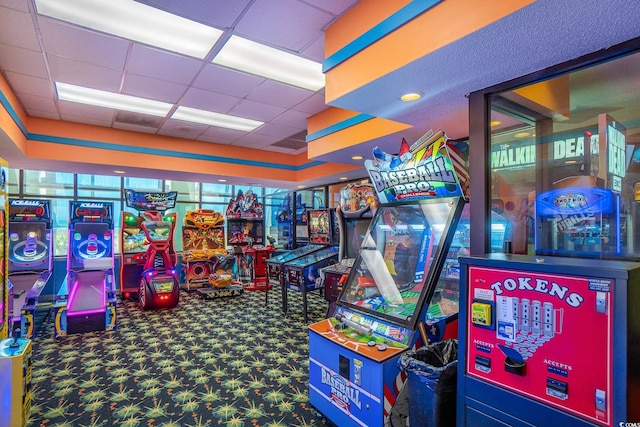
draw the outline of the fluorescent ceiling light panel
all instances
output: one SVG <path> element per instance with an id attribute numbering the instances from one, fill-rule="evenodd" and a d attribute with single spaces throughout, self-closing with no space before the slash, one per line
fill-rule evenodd
<path id="1" fill-rule="evenodd" d="M 222 34 L 221 30 L 201 24 L 131 0 L 36 0 L 36 6 L 38 13 L 92 29 L 190 56 L 202 59 L 207 55 Z"/>
<path id="2" fill-rule="evenodd" d="M 218 54 L 213 59 L 213 63 L 260 76 L 310 90 L 317 91 L 325 86 L 325 79 L 322 70 L 322 64 L 276 49 L 240 37 L 233 35 L 226 43 Z"/>
<path id="3" fill-rule="evenodd" d="M 171 118 L 190 122 L 204 124 L 212 126 L 232 129 L 244 131 L 251 131 L 264 124 L 264 122 L 255 120 L 248 119 L 212 112 L 189 107 L 179 106 L 173 114 Z"/>
<path id="4" fill-rule="evenodd" d="M 173 106 L 173 104 L 126 95 L 88 88 L 59 82 L 55 82 L 59 100 L 85 104 L 108 108 L 133 112 L 162 117 L 166 116 Z"/>

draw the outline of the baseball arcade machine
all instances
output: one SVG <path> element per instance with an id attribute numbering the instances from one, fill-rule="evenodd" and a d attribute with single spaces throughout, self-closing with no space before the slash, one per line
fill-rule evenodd
<path id="1" fill-rule="evenodd" d="M 466 170 L 466 145 L 451 141 L 439 130 L 425 135 L 410 148 L 404 143 L 399 155 L 390 155 L 374 149 L 376 161 L 366 160 L 365 165 L 377 192 L 380 203 L 338 300 L 334 316 L 309 326 L 310 403 L 336 425 L 382 426 L 406 417 L 395 405 L 405 385 L 407 375 L 398 368 L 398 360 L 404 351 L 443 339 L 457 336 L 457 319 L 459 278 L 442 271 L 461 216 L 465 207 L 468 178 Z"/>
<path id="2" fill-rule="evenodd" d="M 332 315 L 338 296 L 354 262 L 359 252 L 361 243 L 367 231 L 377 205 L 377 200 L 375 189 L 371 183 L 364 184 L 350 184 L 340 189 L 340 200 L 339 205 L 336 209 L 336 217 L 338 222 L 339 238 L 338 249 L 339 247 L 338 262 L 321 269 L 321 273 L 324 277 L 324 297 L 329 302 L 328 317 Z"/>
<path id="3" fill-rule="evenodd" d="M 139 192 L 129 189 L 124 189 L 126 205 L 138 211 L 138 216 L 123 211 L 122 248 L 131 248 L 130 240 L 142 241 L 142 246 L 147 245 L 146 252 L 132 252 L 123 250 L 121 268 L 121 294 L 126 296 L 136 292 L 142 309 L 159 308 L 171 308 L 177 306 L 179 299 L 179 284 L 176 267 L 177 261 L 177 255 L 174 248 L 173 238 L 177 214 L 173 213 L 167 214 L 165 210 L 174 209 L 177 197 L 177 192 Z M 144 237 L 140 236 L 141 231 Z"/>
<path id="4" fill-rule="evenodd" d="M 71 201 L 69 209 L 70 214 L 67 265 L 67 274 L 59 289 L 53 304 L 54 320 L 54 339 L 63 338 L 70 334 L 101 330 L 111 331 L 116 329 L 116 291 L 114 281 L 113 236 L 113 204 L 109 202 L 81 201 Z"/>
<path id="5" fill-rule="evenodd" d="M 324 289 L 324 284 L 321 278 L 320 269 L 334 263 L 338 260 L 338 247 L 333 245 L 337 238 L 337 225 L 334 218 L 335 210 L 327 208 L 323 209 L 313 209 L 307 210 L 308 220 L 307 219 L 308 228 L 309 244 L 318 244 L 323 245 L 322 249 L 294 259 L 283 264 L 283 275 L 286 286 L 283 290 L 283 312 L 288 313 L 288 290 L 301 291 L 303 300 L 303 311 L 304 321 L 308 321 L 307 310 L 307 292 Z"/>
<path id="6" fill-rule="evenodd" d="M 12 296 L 9 303 L 13 305 L 10 317 L 12 325 L 11 329 L 20 328 L 20 336 L 24 338 L 31 338 L 36 334 L 36 329 L 43 321 L 50 309 L 49 305 L 39 304 L 39 299 L 43 290 L 52 279 L 53 253 L 52 218 L 49 200 L 10 199 L 9 204 L 9 228 L 10 226 L 8 259 L 9 265 L 9 279 L 12 285 Z"/>
<path id="7" fill-rule="evenodd" d="M 242 285 L 232 283 L 234 257 L 227 254 L 224 242 L 224 220 L 222 213 L 205 209 L 186 211 L 182 233 L 183 244 L 182 263 L 185 289 L 194 290 L 203 297 L 212 298 L 241 295 L 243 291 Z"/>

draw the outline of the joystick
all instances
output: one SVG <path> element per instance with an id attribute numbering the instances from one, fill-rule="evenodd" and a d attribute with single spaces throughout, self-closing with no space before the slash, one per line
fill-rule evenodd
<path id="1" fill-rule="evenodd" d="M 20 330 L 21 329 L 17 328 L 13 330 L 13 334 L 12 335 L 13 341 L 9 346 L 9 348 L 18 348 L 19 346 L 18 339 L 20 335 Z"/>

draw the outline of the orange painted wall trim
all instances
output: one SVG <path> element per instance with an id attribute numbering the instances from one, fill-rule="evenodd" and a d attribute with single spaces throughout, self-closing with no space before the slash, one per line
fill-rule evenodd
<path id="1" fill-rule="evenodd" d="M 310 159 L 326 154 L 356 145 L 368 141 L 408 129 L 413 126 L 406 124 L 386 119 L 378 118 L 371 119 L 345 129 L 314 140 L 308 143 L 308 155 Z"/>
<path id="2" fill-rule="evenodd" d="M 335 107 L 328 107 L 328 108 L 319 113 L 312 116 L 307 119 L 307 125 L 308 135 L 325 129 L 335 124 L 357 116 L 360 113 Z"/>
<path id="3" fill-rule="evenodd" d="M 336 66 L 325 74 L 326 79 L 325 100 L 330 103 L 364 85 L 431 53 L 504 17 L 534 2 L 536 0 L 507 0 L 496 2 L 487 2 L 483 0 L 447 0 L 441 2 L 382 39 L 374 43 L 359 53 Z M 333 27 L 337 25 L 337 31 L 341 31 L 340 20 L 326 30 L 326 38 L 331 40 Z M 355 13 L 357 8 L 350 12 Z"/>

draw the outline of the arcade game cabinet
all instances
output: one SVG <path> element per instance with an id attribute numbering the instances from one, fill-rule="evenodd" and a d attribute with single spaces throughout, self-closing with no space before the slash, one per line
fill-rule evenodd
<path id="1" fill-rule="evenodd" d="M 222 213 L 211 210 L 199 209 L 186 212 L 182 231 L 183 245 L 182 264 L 184 271 L 185 289 L 194 290 L 201 296 L 205 298 L 212 298 L 241 295 L 243 291 L 242 286 L 232 281 L 232 270 L 235 258 L 227 253 L 224 242 L 224 220 Z"/>
<path id="2" fill-rule="evenodd" d="M 373 184 L 350 184 L 340 189 L 340 200 L 339 205 L 336 209 L 336 216 L 338 221 L 339 237 L 339 249 L 338 262 L 321 269 L 321 273 L 324 277 L 324 296 L 329 303 L 328 318 L 332 315 L 337 299 L 342 288 L 342 280 L 345 280 L 358 254 L 362 240 L 367 231 L 378 203 Z"/>
<path id="3" fill-rule="evenodd" d="M 116 329 L 116 292 L 114 280 L 113 239 L 113 203 L 109 202 L 70 201 L 69 242 L 67 261 L 67 274 L 61 285 L 53 305 L 54 317 L 54 339 L 63 338 L 69 334 L 101 330 L 111 331 Z"/>
<path id="4" fill-rule="evenodd" d="M 444 265 L 466 202 L 468 179 L 465 156 L 466 146 L 447 139 L 442 130 L 428 133 L 409 148 L 404 145 L 399 155 L 390 155 L 375 149 L 376 162 L 366 160 L 365 165 L 376 188 L 380 203 L 338 300 L 335 316 L 309 326 L 310 403 L 336 425 L 384 426 L 390 424 L 400 394 L 403 390 L 406 376 L 398 367 L 399 357 L 409 349 L 457 335 L 457 306 L 456 293 L 450 292 L 458 283 L 453 277 L 442 278 Z M 433 304 L 439 304 L 440 318 L 434 318 L 431 313 Z M 429 330 L 441 329 L 436 335 L 429 335 Z M 434 322 L 424 328 L 426 322 Z"/>
<path id="5" fill-rule="evenodd" d="M 8 324 L 10 283 L 8 279 L 8 258 L 7 254 L 8 242 L 8 199 L 7 184 L 8 166 L 6 161 L 0 158 L 0 338 L 8 336 Z"/>
<path id="6" fill-rule="evenodd" d="M 16 328 L 13 338 L 0 339 L 0 394 L 0 413 L 2 417 L 0 421 L 0 427 L 24 427 L 28 420 L 32 402 L 32 341 L 25 338 L 17 338 L 20 330 Z"/>
<path id="7" fill-rule="evenodd" d="M 132 247 L 126 243 L 132 238 L 140 239 L 140 230 L 143 234 L 147 245 L 146 252 L 134 253 L 123 251 L 123 258 L 121 266 L 121 294 L 126 296 L 137 292 L 140 305 L 143 310 L 154 308 L 171 308 L 177 306 L 179 299 L 179 283 L 176 270 L 177 256 L 174 248 L 173 237 L 176 221 L 177 213 L 166 214 L 166 210 L 174 208 L 177 197 L 177 192 L 158 193 L 138 192 L 128 189 L 124 189 L 124 197 L 127 206 L 136 209 L 139 213 L 138 217 L 127 212 L 123 212 L 123 248 Z"/>
<path id="8" fill-rule="evenodd" d="M 9 279 L 12 285 L 13 296 L 10 301 L 14 308 L 10 314 L 11 329 L 20 328 L 22 338 L 32 338 L 51 308 L 47 305 L 39 304 L 39 299 L 43 290 L 52 279 L 53 254 L 52 243 L 52 218 L 49 200 L 11 199 L 9 203 L 9 251 L 8 255 L 9 267 Z"/>
<path id="9" fill-rule="evenodd" d="M 309 209 L 307 213 L 308 234 L 310 244 L 318 244 L 325 245 L 322 249 L 287 262 L 283 265 L 284 273 L 284 282 L 287 288 L 283 289 L 283 312 L 288 313 L 288 290 L 301 291 L 303 300 L 303 311 L 304 321 L 308 321 L 307 310 L 307 293 L 316 290 L 320 290 L 325 287 L 321 278 L 320 269 L 336 262 L 338 258 L 338 247 L 332 245 L 336 237 L 334 231 L 337 227 L 334 219 L 335 211 L 331 209 Z"/>

